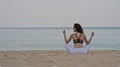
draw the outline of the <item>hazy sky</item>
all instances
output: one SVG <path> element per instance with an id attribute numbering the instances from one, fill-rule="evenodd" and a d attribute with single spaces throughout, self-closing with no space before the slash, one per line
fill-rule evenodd
<path id="1" fill-rule="evenodd" d="M 89 27 L 94 26 L 94 27 L 99 26 L 119 26 L 120 28 L 120 0 L 0 0 L 0 27 L 47 27 L 45 26 L 50 27 L 72 27 L 75 22 L 79 22 L 81 25 Z"/>

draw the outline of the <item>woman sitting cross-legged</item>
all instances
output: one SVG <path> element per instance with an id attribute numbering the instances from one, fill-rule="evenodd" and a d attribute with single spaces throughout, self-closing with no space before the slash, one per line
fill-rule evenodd
<path id="1" fill-rule="evenodd" d="M 75 22 L 73 29 L 73 31 L 76 33 L 71 34 L 69 38 L 67 39 L 66 35 L 66 31 L 65 30 L 63 31 L 65 43 L 66 43 L 65 47 L 67 51 L 71 54 L 76 54 L 87 53 L 89 50 L 89 46 L 92 39 L 94 35 L 94 32 L 91 33 L 90 39 L 87 39 L 86 35 L 84 33 L 83 29 L 80 24 L 76 23 Z M 68 43 L 72 40 L 73 40 L 74 46 L 73 48 L 69 43 L 68 45 Z M 84 41 L 86 43 L 87 44 L 83 45 Z"/>

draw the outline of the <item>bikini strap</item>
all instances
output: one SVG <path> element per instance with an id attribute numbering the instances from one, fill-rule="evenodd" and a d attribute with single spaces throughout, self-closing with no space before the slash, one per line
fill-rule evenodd
<path id="1" fill-rule="evenodd" d="M 77 34 L 74 35 L 77 37 L 78 40 Z"/>
<path id="2" fill-rule="evenodd" d="M 80 34 L 79 38 L 80 40 L 80 38 L 82 34 Z"/>
<path id="3" fill-rule="evenodd" d="M 80 39 L 80 38 L 82 34 L 80 34 L 79 38 L 77 36 L 77 34 L 74 35 L 77 37 L 77 39 Z"/>

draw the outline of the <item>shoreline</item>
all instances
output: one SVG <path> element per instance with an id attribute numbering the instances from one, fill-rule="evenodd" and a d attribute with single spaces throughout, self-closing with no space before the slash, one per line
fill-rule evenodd
<path id="1" fill-rule="evenodd" d="M 120 65 L 120 50 L 91 50 L 86 54 L 75 54 L 75 55 L 67 53 L 67 51 L 63 50 L 25 50 L 21 51 L 0 51 L 0 66 L 3 67 L 119 67 Z"/>
<path id="2" fill-rule="evenodd" d="M 32 49 L 28 49 L 24 50 L 22 49 L 20 50 L 0 50 L 0 52 L 25 52 L 36 51 L 34 52 L 38 51 L 36 52 L 41 51 L 46 51 L 44 52 L 49 51 L 62 51 L 67 52 L 67 50 L 65 49 L 62 50 L 60 49 L 61 50 L 57 49 L 59 50 L 55 49 L 50 49 L 52 50 L 48 49 L 49 50 L 45 49 L 46 50 L 42 49 L 41 50 L 37 49 L 36 50 L 34 49 L 30 50 Z M 101 50 L 103 49 L 92 49 L 90 50 L 89 48 L 90 53 L 92 51 L 120 51 L 120 50 L 108 49 L 104 50 L 106 49 Z"/>

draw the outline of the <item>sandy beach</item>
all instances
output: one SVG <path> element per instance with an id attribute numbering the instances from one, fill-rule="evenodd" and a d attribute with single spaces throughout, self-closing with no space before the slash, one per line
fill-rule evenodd
<path id="1" fill-rule="evenodd" d="M 120 50 L 93 50 L 86 54 L 82 54 L 72 55 L 66 52 L 67 51 L 57 50 L 33 50 L 29 51 L 0 51 L 0 67 L 120 67 Z"/>

